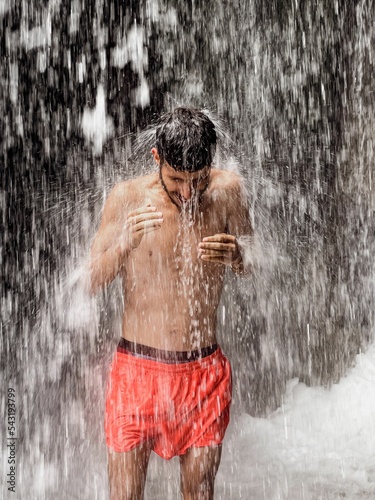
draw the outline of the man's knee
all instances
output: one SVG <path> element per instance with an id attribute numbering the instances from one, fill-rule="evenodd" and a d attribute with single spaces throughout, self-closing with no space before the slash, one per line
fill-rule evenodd
<path id="1" fill-rule="evenodd" d="M 141 500 L 143 497 L 143 488 L 138 482 L 133 480 L 129 477 L 125 477 L 120 481 L 110 482 L 110 500 Z"/>
<path id="2" fill-rule="evenodd" d="M 181 467 L 181 490 L 183 494 L 184 500 L 209 500 L 213 499 L 215 477 L 219 466 L 221 454 L 221 447 L 192 448 L 188 450 L 187 454 L 180 459 Z"/>
<path id="3" fill-rule="evenodd" d="M 198 476 L 186 478 L 181 478 L 181 491 L 183 495 L 184 500 L 213 500 L 215 475 L 210 473 L 203 476 Z"/>
<path id="4" fill-rule="evenodd" d="M 119 453 L 112 451 L 108 451 L 108 465 L 109 473 L 110 495 L 111 500 L 141 500 L 143 496 L 147 469 L 150 452 L 149 448 L 138 448 L 129 452 Z"/>

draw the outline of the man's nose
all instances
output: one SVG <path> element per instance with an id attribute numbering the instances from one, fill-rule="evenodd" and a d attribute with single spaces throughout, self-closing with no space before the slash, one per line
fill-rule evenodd
<path id="1" fill-rule="evenodd" d="M 189 200 L 192 196 L 192 187 L 190 183 L 183 183 L 180 188 L 180 193 L 182 197 L 186 200 Z"/>

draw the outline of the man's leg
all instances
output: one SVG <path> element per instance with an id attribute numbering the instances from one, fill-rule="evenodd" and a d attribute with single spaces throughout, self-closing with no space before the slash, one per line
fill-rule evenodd
<path id="1" fill-rule="evenodd" d="M 110 500 L 139 500 L 143 499 L 146 476 L 149 459 L 152 447 L 152 443 L 146 443 L 128 452 L 118 453 L 108 449 L 108 461 L 110 492 Z"/>
<path id="2" fill-rule="evenodd" d="M 211 447 L 192 447 L 185 454 L 180 457 L 181 477 L 181 489 L 184 500 L 213 500 L 214 496 L 214 483 L 220 462 L 221 454 L 221 446 L 213 446 Z"/>

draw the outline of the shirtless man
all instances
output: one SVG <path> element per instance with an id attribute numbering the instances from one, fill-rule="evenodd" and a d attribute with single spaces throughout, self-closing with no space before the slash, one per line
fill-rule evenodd
<path id="1" fill-rule="evenodd" d="M 180 457 L 181 489 L 184 500 L 213 499 L 214 481 L 221 457 L 221 445 L 228 422 L 231 396 L 230 364 L 216 344 L 216 314 L 222 290 L 225 270 L 228 265 L 237 274 L 248 274 L 237 237 L 253 235 L 246 199 L 239 176 L 232 172 L 212 168 L 212 161 L 216 145 L 216 132 L 213 122 L 203 113 L 195 109 L 179 108 L 161 117 L 156 130 L 156 143 L 151 152 L 158 167 L 157 172 L 117 184 L 107 199 L 99 229 L 92 246 L 90 270 L 92 293 L 108 284 L 118 275 L 122 277 L 124 298 L 122 337 L 115 355 L 108 384 L 105 423 L 108 452 L 110 493 L 112 500 L 143 498 L 148 462 L 152 450 L 164 458 Z"/>

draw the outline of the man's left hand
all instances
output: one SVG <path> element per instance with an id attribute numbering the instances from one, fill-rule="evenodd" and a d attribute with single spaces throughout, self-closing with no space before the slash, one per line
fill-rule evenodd
<path id="1" fill-rule="evenodd" d="M 203 238 L 202 242 L 199 243 L 198 248 L 198 256 L 204 261 L 224 264 L 225 265 L 235 265 L 240 263 L 242 259 L 237 242 L 236 237 L 228 234 L 223 233 Z"/>

